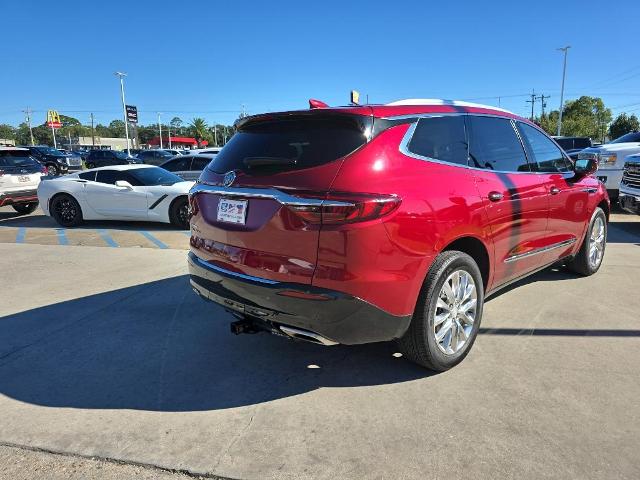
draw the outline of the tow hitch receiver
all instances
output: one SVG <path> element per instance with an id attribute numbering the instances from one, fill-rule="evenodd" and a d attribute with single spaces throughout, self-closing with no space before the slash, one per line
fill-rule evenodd
<path id="1" fill-rule="evenodd" d="M 236 335 L 243 334 L 252 334 L 257 333 L 262 330 L 257 327 L 255 322 L 248 318 L 244 318 L 230 323 L 230 329 L 232 333 Z"/>

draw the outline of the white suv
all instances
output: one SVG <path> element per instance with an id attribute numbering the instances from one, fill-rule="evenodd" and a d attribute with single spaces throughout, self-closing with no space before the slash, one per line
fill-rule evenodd
<path id="1" fill-rule="evenodd" d="M 608 192 L 611 199 L 617 198 L 619 193 L 619 187 L 622 177 L 624 167 L 627 157 L 631 155 L 640 153 L 640 132 L 631 132 L 620 137 L 606 144 L 585 149 L 578 153 L 578 159 L 586 159 L 595 158 L 598 162 L 598 170 L 596 175 L 606 186 Z"/>
<path id="2" fill-rule="evenodd" d="M 24 148 L 6 147 L 0 147 L 0 206 L 9 205 L 20 214 L 27 214 L 32 212 L 38 207 L 37 188 L 41 180 L 42 175 L 46 174 L 46 168 L 30 156 L 29 150 Z"/>

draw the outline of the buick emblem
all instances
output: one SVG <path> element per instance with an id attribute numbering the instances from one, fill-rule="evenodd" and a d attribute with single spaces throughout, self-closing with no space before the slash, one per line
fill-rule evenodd
<path id="1" fill-rule="evenodd" d="M 225 174 L 223 180 L 223 186 L 228 186 L 232 185 L 236 178 L 236 175 L 234 171 L 230 171 Z"/>

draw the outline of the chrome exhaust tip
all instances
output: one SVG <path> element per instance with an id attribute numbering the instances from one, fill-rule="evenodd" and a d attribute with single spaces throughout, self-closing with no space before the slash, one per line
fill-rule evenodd
<path id="1" fill-rule="evenodd" d="M 292 338 L 322 345 L 327 346 L 337 345 L 339 343 L 313 332 L 301 329 L 285 326 L 280 326 L 279 328 L 283 333 Z"/>

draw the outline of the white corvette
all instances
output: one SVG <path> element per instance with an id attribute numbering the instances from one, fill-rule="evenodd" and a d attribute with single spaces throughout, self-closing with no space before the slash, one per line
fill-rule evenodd
<path id="1" fill-rule="evenodd" d="M 147 165 L 119 165 L 92 169 L 42 181 L 38 187 L 38 199 L 45 214 L 51 216 L 61 225 L 65 227 L 76 226 L 84 220 L 123 220 L 150 221 L 170 223 L 182 228 L 188 228 L 188 202 L 187 195 L 194 182 L 186 181 L 174 174 L 158 167 Z"/>

